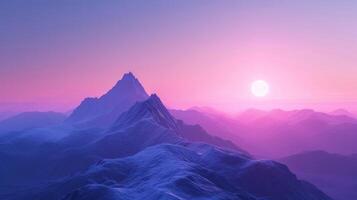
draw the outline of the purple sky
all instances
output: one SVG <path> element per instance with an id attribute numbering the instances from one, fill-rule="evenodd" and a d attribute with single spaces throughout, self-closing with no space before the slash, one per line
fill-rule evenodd
<path id="1" fill-rule="evenodd" d="M 0 105 L 6 102 L 33 102 L 42 105 L 55 105 L 66 109 L 77 104 L 86 96 L 98 96 L 110 88 L 121 77 L 123 72 L 132 71 L 139 78 L 149 92 L 156 92 L 169 106 L 183 108 L 198 105 L 210 106 L 232 111 L 250 107 L 284 107 L 288 108 L 311 107 L 330 109 L 341 107 L 356 109 L 357 95 L 357 1 L 343 0 L 255 1 L 221 0 L 173 1 L 167 0 L 143 1 L 56 1 L 6 0 L 0 2 Z M 268 96 L 260 99 L 253 97 L 250 92 L 250 83 L 257 79 L 264 79 L 269 83 L 271 91 Z"/>

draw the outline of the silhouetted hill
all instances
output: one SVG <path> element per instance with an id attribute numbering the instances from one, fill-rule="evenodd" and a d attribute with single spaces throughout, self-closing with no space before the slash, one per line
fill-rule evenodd
<path id="1" fill-rule="evenodd" d="M 0 121 L 0 131 L 20 131 L 28 129 L 39 128 L 47 127 L 61 124 L 65 119 L 66 117 L 65 115 L 61 113 L 51 112 L 25 112 L 9 118 L 2 121 Z"/>

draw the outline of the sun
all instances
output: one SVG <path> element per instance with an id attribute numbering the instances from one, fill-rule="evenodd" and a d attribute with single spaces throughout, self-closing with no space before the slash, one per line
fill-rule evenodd
<path id="1" fill-rule="evenodd" d="M 253 82 L 251 86 L 251 91 L 254 96 L 258 97 L 262 97 L 266 96 L 269 92 L 269 86 L 267 82 L 263 80 L 257 80 Z"/>

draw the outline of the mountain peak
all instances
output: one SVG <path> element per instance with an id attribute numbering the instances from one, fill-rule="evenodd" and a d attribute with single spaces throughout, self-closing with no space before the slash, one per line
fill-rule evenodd
<path id="1" fill-rule="evenodd" d="M 148 98 L 148 94 L 146 92 L 144 88 L 139 81 L 134 75 L 133 73 L 129 72 L 124 74 L 122 78 L 117 82 L 113 88 L 99 98 L 88 98 L 81 103 L 74 111 L 67 121 L 74 122 L 81 122 L 95 119 L 104 115 L 111 113 L 109 118 L 107 117 L 102 119 L 108 123 L 112 123 L 120 114 L 128 109 L 137 102 L 145 100 Z"/>
<path id="2" fill-rule="evenodd" d="M 131 72 L 127 72 L 129 73 L 125 73 L 122 77 L 117 83 L 116 85 L 120 84 L 124 82 L 128 82 L 134 84 L 140 84 L 140 83 L 133 73 Z"/>
<path id="3" fill-rule="evenodd" d="M 147 100 L 137 103 L 131 108 L 126 112 L 121 115 L 115 124 L 115 127 L 125 127 L 129 126 L 134 123 L 138 122 L 142 120 L 150 120 L 166 128 L 173 129 L 177 129 L 178 125 L 177 126 L 177 121 L 169 112 L 156 94 L 152 94 Z"/>
<path id="4" fill-rule="evenodd" d="M 132 72 L 128 72 L 124 74 L 122 78 L 123 79 L 136 79 L 136 78 Z"/>
<path id="5" fill-rule="evenodd" d="M 118 81 L 114 87 L 104 95 L 101 98 L 111 98 L 116 98 L 117 95 L 122 95 L 123 91 L 129 95 L 136 95 L 148 97 L 148 95 L 142 85 L 132 72 L 127 72 L 129 73 L 125 73 L 122 78 Z"/>

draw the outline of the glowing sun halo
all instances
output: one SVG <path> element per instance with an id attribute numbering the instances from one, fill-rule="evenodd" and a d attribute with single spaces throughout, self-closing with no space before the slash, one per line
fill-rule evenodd
<path id="1" fill-rule="evenodd" d="M 251 86 L 251 91 L 254 96 L 258 97 L 262 97 L 266 96 L 269 92 L 269 86 L 267 82 L 263 80 L 257 80 L 253 82 Z"/>

